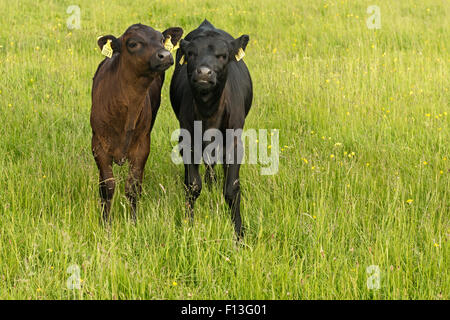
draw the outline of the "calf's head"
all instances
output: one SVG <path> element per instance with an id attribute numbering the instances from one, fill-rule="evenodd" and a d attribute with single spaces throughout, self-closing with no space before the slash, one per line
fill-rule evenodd
<path id="1" fill-rule="evenodd" d="M 165 48 L 165 44 L 170 41 L 172 46 L 176 46 L 183 33 L 182 28 L 177 27 L 169 28 L 162 33 L 148 26 L 140 24 L 136 24 L 129 27 L 121 37 L 117 38 L 111 35 L 103 36 L 98 39 L 98 44 L 101 49 L 109 42 L 114 54 L 119 54 L 121 63 L 124 63 L 126 68 L 135 72 L 137 76 L 148 75 L 157 72 L 163 72 L 173 64 L 173 58 L 170 52 Z"/>
<path id="2" fill-rule="evenodd" d="M 225 85 L 227 74 L 227 68 L 230 62 L 239 59 L 235 56 L 242 50 L 245 50 L 249 40 L 249 35 L 243 35 L 236 39 L 232 40 L 226 40 L 217 33 L 212 31 L 203 34 L 190 41 L 180 40 L 180 48 L 182 52 L 184 61 L 187 62 L 187 68 L 188 78 L 191 86 L 197 93 L 207 93 L 212 91 L 216 88 Z"/>

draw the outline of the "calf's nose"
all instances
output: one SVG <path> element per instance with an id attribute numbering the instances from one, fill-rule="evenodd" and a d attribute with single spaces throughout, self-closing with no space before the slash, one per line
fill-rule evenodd
<path id="1" fill-rule="evenodd" d="M 196 71 L 199 76 L 208 77 L 212 75 L 212 70 L 209 68 L 205 66 L 202 66 L 198 68 L 197 67 Z"/>
<path id="2" fill-rule="evenodd" d="M 216 75 L 214 71 L 208 67 L 204 66 L 203 66 L 196 68 L 193 77 L 193 81 L 197 83 L 206 83 L 215 84 L 216 80 Z"/>
<path id="3" fill-rule="evenodd" d="M 169 61 L 171 59 L 171 55 L 169 51 L 165 50 L 162 50 L 157 53 L 157 57 L 159 61 L 164 62 Z"/>

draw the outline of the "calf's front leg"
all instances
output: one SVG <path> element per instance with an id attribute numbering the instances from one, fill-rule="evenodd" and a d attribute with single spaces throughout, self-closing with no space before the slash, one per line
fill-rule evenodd
<path id="1" fill-rule="evenodd" d="M 207 186 L 211 188 L 212 184 L 217 183 L 217 178 L 214 167 L 216 165 L 214 164 L 206 164 L 205 167 L 205 175 L 204 175 Z"/>
<path id="2" fill-rule="evenodd" d="M 202 183 L 201 178 L 199 172 L 199 164 L 185 164 L 185 181 L 184 181 L 186 193 L 186 213 L 189 218 L 193 219 L 194 215 L 194 204 L 196 200 L 199 196 L 201 192 L 202 188 Z"/>

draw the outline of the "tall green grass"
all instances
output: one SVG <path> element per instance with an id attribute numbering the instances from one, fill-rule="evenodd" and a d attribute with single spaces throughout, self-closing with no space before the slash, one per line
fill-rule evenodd
<path id="1" fill-rule="evenodd" d="M 449 1 L 271 1 L 119 1 L 0 1 L 0 50 L 0 298 L 7 299 L 330 299 L 449 299 L 450 130 L 449 125 Z M 259 164 L 241 166 L 242 212 L 248 232 L 243 245 L 236 245 L 228 211 L 221 192 L 223 176 L 219 169 L 219 185 L 204 190 L 197 202 L 194 225 L 184 223 L 183 167 L 172 164 L 170 134 L 179 126 L 170 106 L 168 85 L 174 68 L 169 69 L 162 94 L 162 104 L 152 135 L 152 149 L 146 169 L 137 226 L 129 222 L 129 207 L 123 191 L 127 168 L 114 168 L 119 181 L 112 210 L 113 224 L 109 230 L 99 225 L 98 173 L 90 151 L 90 129 L 89 122 L 91 79 L 102 57 L 95 43 L 99 34 L 119 35 L 131 24 L 141 22 L 162 30 L 170 26 L 182 26 L 187 34 L 205 18 L 236 37 L 245 33 L 251 36 L 245 59 L 254 80 L 254 102 L 245 128 L 280 129 L 281 152 L 279 174 L 261 177 Z M 66 8 L 73 3 L 81 7 L 81 30 L 68 31 Z M 381 8 L 381 30 L 368 30 L 366 8 L 374 4 Z M 378 265 L 381 277 L 379 290 L 371 290 L 366 286 L 369 265 Z M 69 265 L 80 266 L 81 290 L 67 289 Z"/>

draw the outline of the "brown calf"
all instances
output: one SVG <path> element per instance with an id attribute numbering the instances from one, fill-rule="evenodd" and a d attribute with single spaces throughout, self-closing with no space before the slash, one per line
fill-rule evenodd
<path id="1" fill-rule="evenodd" d="M 161 90 L 164 80 L 164 73 L 173 63 L 173 59 L 169 51 L 165 49 L 164 44 L 170 41 L 174 47 L 181 38 L 183 32 L 182 28 L 170 28 L 162 33 L 144 25 L 138 24 L 130 26 L 120 38 L 109 35 L 98 38 L 98 44 L 101 49 L 110 47 L 113 52 L 111 58 L 107 58 L 101 62 L 93 78 L 91 115 L 90 120 L 93 134 L 92 139 L 92 151 L 99 170 L 100 180 L 99 188 L 101 200 L 102 215 L 105 222 L 110 222 L 109 214 L 115 187 L 115 183 L 112 167 L 113 161 L 120 166 L 128 159 L 130 165 L 129 174 L 125 188 L 126 195 L 131 204 L 132 219 L 136 220 L 136 207 L 137 199 L 140 194 L 144 168 L 150 151 L 150 135 L 160 103 Z"/>

